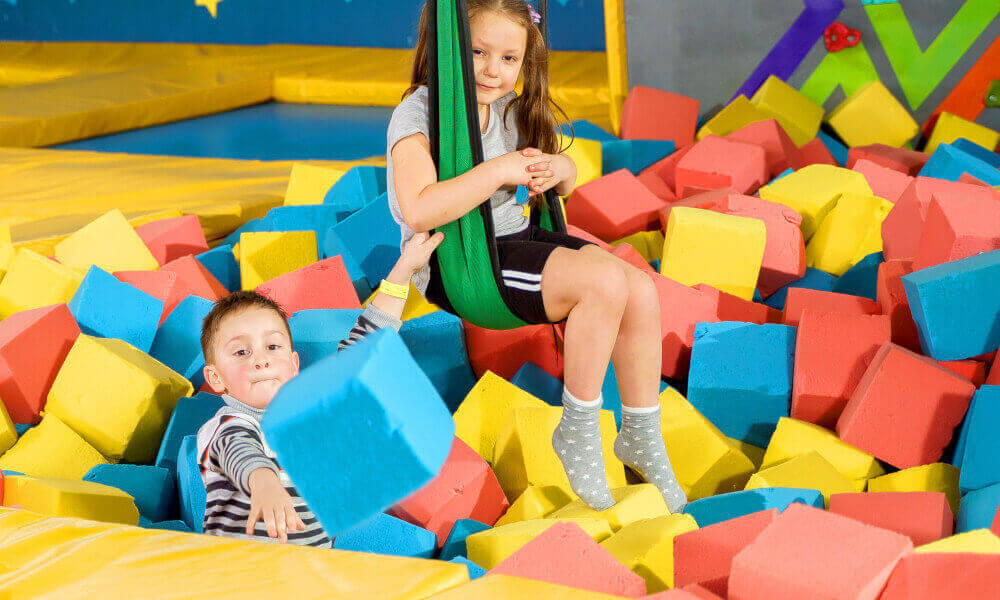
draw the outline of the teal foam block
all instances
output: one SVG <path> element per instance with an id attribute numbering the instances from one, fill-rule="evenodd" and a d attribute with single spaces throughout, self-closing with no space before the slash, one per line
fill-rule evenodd
<path id="1" fill-rule="evenodd" d="M 959 488 L 962 493 L 983 488 L 1000 482 L 1000 438 L 997 434 L 997 426 L 1000 422 L 1000 386 L 988 385 L 980 388 L 974 395 L 975 409 L 969 417 L 970 422 L 966 436 L 959 481 Z"/>
<path id="2" fill-rule="evenodd" d="M 849 152 L 847 147 L 841 142 L 823 131 L 819 131 L 818 136 L 840 166 L 845 166 L 847 162 Z"/>
<path id="3" fill-rule="evenodd" d="M 174 520 L 158 522 L 152 522 L 140 515 L 138 526 L 143 528 L 191 533 L 193 532 L 184 521 L 178 520 Z"/>
<path id="4" fill-rule="evenodd" d="M 796 502 L 820 508 L 824 508 L 824 498 L 820 491 L 811 489 L 773 487 L 754 489 L 721 494 L 700 499 L 687 504 L 683 512 L 695 518 L 700 528 L 763 510 L 776 509 L 783 511 L 790 504 Z"/>
<path id="5" fill-rule="evenodd" d="M 968 173 L 990 186 L 1000 185 L 1000 170 L 989 163 L 952 145 L 946 144 L 940 144 L 919 172 L 919 176 L 933 177 L 950 181 L 958 181 L 963 173 Z"/>
<path id="6" fill-rule="evenodd" d="M 165 521 L 176 517 L 176 488 L 174 474 L 168 469 L 147 465 L 115 464 L 100 464 L 95 466 L 83 477 L 84 481 L 94 482 L 116 488 L 132 496 L 141 515 L 153 522 Z"/>
<path id="7" fill-rule="evenodd" d="M 450 450 L 454 434 L 454 422 L 441 397 L 411 355 L 397 331 L 383 328 L 343 351 L 323 359 L 303 370 L 278 391 L 265 413 L 261 424 L 266 439 L 298 490 L 326 530 L 333 536 L 388 508 L 426 484 L 438 473 Z"/>
<path id="8" fill-rule="evenodd" d="M 952 147 L 965 153 L 971 155 L 997 169 L 1000 169 L 1000 154 L 996 153 L 965 138 L 960 138 L 951 143 Z"/>
<path id="9" fill-rule="evenodd" d="M 491 528 L 486 524 L 473 519 L 460 519 L 455 522 L 453 527 L 441 549 L 439 560 L 450 560 L 456 556 L 467 557 L 466 538 L 471 535 Z"/>
<path id="10" fill-rule="evenodd" d="M 328 191 L 324 197 L 323 204 L 335 208 L 340 214 L 341 220 L 373 201 L 380 195 L 386 192 L 386 167 L 356 166 L 348 170 Z"/>
<path id="11" fill-rule="evenodd" d="M 308 309 L 295 312 L 287 321 L 292 335 L 293 348 L 299 354 L 300 370 L 307 368 L 322 359 L 336 353 L 339 342 L 346 338 L 362 311 L 358 309 Z"/>
<path id="12" fill-rule="evenodd" d="M 794 172 L 793 168 L 788 168 L 783 171 L 777 175 L 771 180 L 772 182 L 782 178 Z"/>
<path id="13" fill-rule="evenodd" d="M 416 362 L 430 380 L 451 412 L 454 412 L 475 385 L 476 379 L 469 361 L 464 336 L 464 328 L 460 318 L 444 311 L 436 311 L 421 317 L 404 322 L 400 330 L 400 335 Z"/>
<path id="14" fill-rule="evenodd" d="M 955 533 L 962 533 L 977 529 L 990 528 L 1000 508 L 1000 482 L 968 493 L 961 498 L 956 524 Z"/>
<path id="15" fill-rule="evenodd" d="M 609 362 L 602 385 L 602 409 L 611 411 L 614 415 L 617 426 L 621 427 L 622 400 L 616 376 L 614 365 Z M 659 389 L 661 393 L 669 386 L 661 380 L 659 385 Z M 561 407 L 561 395 L 559 404 Z"/>
<path id="16" fill-rule="evenodd" d="M 618 140 L 602 142 L 602 174 L 607 174 L 621 169 L 625 169 L 637 176 L 642 170 L 671 154 L 675 151 L 675 142 L 668 140 L 651 140 L 631 139 L 629 140 Z"/>
<path id="17" fill-rule="evenodd" d="M 970 402 L 969 407 L 960 425 L 956 430 L 951 444 L 946 448 L 942 458 L 942 462 L 948 462 L 957 468 L 961 469 L 963 459 L 969 430 L 973 419 L 976 401 L 976 395 L 974 395 Z"/>
<path id="18" fill-rule="evenodd" d="M 807 268 L 805 274 L 802 278 L 791 283 L 779 289 L 764 301 L 766 305 L 779 310 L 783 310 L 789 288 L 798 287 L 823 291 L 832 291 L 837 278 L 819 269 Z"/>
<path id="19" fill-rule="evenodd" d="M 879 265 L 884 261 L 882 252 L 867 255 L 861 260 L 836 279 L 832 291 L 839 293 L 865 297 L 873 300 L 877 300 L 877 274 Z"/>
<path id="20" fill-rule="evenodd" d="M 596 125 L 586 120 L 576 120 L 571 123 L 574 136 L 578 138 L 593 140 L 601 142 L 612 142 L 620 139 Z M 564 123 L 561 128 L 563 135 L 570 135 L 570 126 Z"/>
<path id="21" fill-rule="evenodd" d="M 294 205 L 274 207 L 265 215 L 264 220 L 269 223 L 269 231 L 315 231 L 318 240 L 322 240 L 328 229 L 333 226 L 348 215 L 348 213 L 338 212 L 337 207 L 324 205 Z"/>
<path id="22" fill-rule="evenodd" d="M 156 334 L 149 352 L 151 356 L 190 380 L 194 389 L 199 389 L 204 383 L 204 373 L 205 361 L 200 340 L 202 323 L 215 303 L 197 296 L 189 295 L 174 308 L 160 326 Z"/>
<path id="23" fill-rule="evenodd" d="M 1000 250 L 996 250 L 929 267 L 903 276 L 902 281 L 912 315 L 917 327 L 923 353 L 937 360 L 961 360 L 994 351 L 1000 346 Z"/>
<path id="24" fill-rule="evenodd" d="M 224 404 L 220 397 L 206 392 L 199 392 L 192 397 L 181 398 L 176 404 L 167 426 L 154 465 L 173 471 L 177 469 L 177 459 L 182 441 L 185 437 L 195 435 L 201 426 L 211 418 Z"/>
<path id="25" fill-rule="evenodd" d="M 360 265 L 349 252 L 338 236 L 328 236 L 329 230 L 327 230 L 327 234 L 318 239 L 323 240 L 324 246 L 320 249 L 322 254 L 321 258 L 325 259 L 335 256 L 341 256 L 353 286 L 359 298 L 363 300 L 367 299 L 372 293 L 373 289 Z M 377 288 L 379 282 L 375 282 L 375 288 Z"/>
<path id="26" fill-rule="evenodd" d="M 759 447 L 766 447 L 780 417 L 789 417 L 796 333 L 795 327 L 775 324 L 760 325 L 740 322 L 698 323 L 695 328 L 688 382 L 687 399 L 697 410 L 728 436 Z"/>
<path id="27" fill-rule="evenodd" d="M 517 372 L 511 380 L 512 384 L 552 406 L 561 406 L 563 383 L 557 378 L 530 362 L 526 362 Z"/>
<path id="28" fill-rule="evenodd" d="M 240 271 L 239 266 L 232 251 L 234 246 L 228 244 L 223 244 L 195 256 L 198 261 L 211 273 L 215 276 L 226 289 L 231 292 L 241 289 Z"/>
<path id="29" fill-rule="evenodd" d="M 123 282 L 96 266 L 91 266 L 68 306 L 83 333 L 98 337 L 121 339 L 146 353 L 150 351 L 164 305 L 162 301 L 131 285 Z"/>
<path id="30" fill-rule="evenodd" d="M 379 554 L 426 558 L 432 558 L 436 549 L 436 536 L 430 531 L 383 513 L 379 512 L 351 528 L 341 532 L 336 537 L 332 546 L 336 549 Z"/>
<path id="31" fill-rule="evenodd" d="M 392 218 L 388 205 L 387 197 L 383 194 L 328 230 L 323 240 L 323 254 L 328 257 L 338 254 L 344 255 L 346 266 L 348 254 L 357 264 L 373 290 L 387 274 L 400 256 L 400 228 Z M 348 266 L 349 274 L 352 269 Z M 352 281 L 356 277 L 352 274 Z"/>
<path id="32" fill-rule="evenodd" d="M 15 424 L 15 429 L 18 437 L 22 436 L 27 431 L 35 425 L 30 423 L 26 423 L 24 424 Z"/>
<path id="33" fill-rule="evenodd" d="M 203 526 L 206 503 L 206 492 L 204 484 L 198 465 L 196 435 L 190 435 L 183 438 L 178 452 L 176 473 L 180 515 L 185 524 L 195 533 L 203 533 Z"/>
<path id="34" fill-rule="evenodd" d="M 239 243 L 241 233 L 262 232 L 266 232 L 271 231 L 270 226 L 270 222 L 262 218 L 255 218 L 248 221 L 238 228 L 232 233 L 222 240 L 221 245 L 228 245 L 232 247 Z"/>
<path id="35" fill-rule="evenodd" d="M 486 574 L 486 570 L 463 556 L 452 557 L 448 562 L 465 565 L 468 568 L 470 580 L 478 579 Z"/>

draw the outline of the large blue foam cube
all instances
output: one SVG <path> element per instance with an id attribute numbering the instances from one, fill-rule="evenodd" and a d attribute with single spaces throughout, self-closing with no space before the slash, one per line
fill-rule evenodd
<path id="1" fill-rule="evenodd" d="M 467 556 L 466 538 L 471 535 L 491 528 L 486 524 L 473 519 L 460 519 L 455 521 L 454 525 L 441 549 L 439 560 L 449 560 L 457 556 Z"/>
<path id="2" fill-rule="evenodd" d="M 308 309 L 295 312 L 288 320 L 294 349 L 299 355 L 300 371 L 324 358 L 337 353 L 338 344 L 346 338 L 363 310 L 357 309 Z"/>
<path id="3" fill-rule="evenodd" d="M 656 140 L 628 139 L 602 142 L 602 173 L 607 174 L 622 169 L 626 169 L 634 175 L 638 175 L 640 171 L 671 154 L 675 151 L 675 142 L 667 140 Z"/>
<path id="4" fill-rule="evenodd" d="M 334 536 L 395 504 L 427 483 L 438 473 L 450 450 L 454 433 L 454 420 L 437 391 L 411 355 L 397 331 L 383 328 L 343 351 L 308 366 L 279 390 L 263 416 L 262 426 L 266 439 L 291 479 L 326 531 Z"/>
<path id="5" fill-rule="evenodd" d="M 436 535 L 425 529 L 389 515 L 379 512 L 360 523 L 336 535 L 333 546 L 337 549 L 379 554 L 427 558 L 432 558 L 436 549 Z"/>
<path id="6" fill-rule="evenodd" d="M 954 533 L 962 533 L 977 529 L 990 528 L 1000 507 L 1000 483 L 967 492 L 961 499 Z"/>
<path id="7" fill-rule="evenodd" d="M 883 255 L 881 251 L 866 256 L 836 279 L 833 288 L 834 292 L 869 298 L 873 300 L 877 300 L 877 274 L 879 265 L 883 262 Z"/>
<path id="8" fill-rule="evenodd" d="M 153 522 L 166 521 L 176 516 L 176 488 L 174 475 L 169 469 L 148 465 L 114 464 L 100 464 L 95 466 L 83 477 L 83 481 L 90 481 L 116 488 L 132 496 L 141 515 Z"/>
<path id="9" fill-rule="evenodd" d="M 202 425 L 210 419 L 225 404 L 219 396 L 205 392 L 199 392 L 192 397 L 181 398 L 177 403 L 172 413 L 166 429 L 154 464 L 172 471 L 176 471 L 178 454 L 183 439 L 188 436 L 195 435 Z"/>
<path id="10" fill-rule="evenodd" d="M 964 173 L 968 173 L 987 184 L 993 186 L 1000 185 L 1000 170 L 975 156 L 949 144 L 940 144 L 935 150 L 919 172 L 919 176 L 931 177 L 953 181 L 958 181 Z"/>
<path id="11" fill-rule="evenodd" d="M 513 385 L 553 406 L 562 406 L 562 396 L 563 384 L 560 380 L 531 362 L 525 362 L 510 381 Z"/>
<path id="12" fill-rule="evenodd" d="M 323 204 L 335 208 L 342 213 L 341 219 L 358 210 L 374 200 L 380 195 L 386 192 L 386 167 L 362 166 L 356 166 L 348 170 L 328 191 L 324 197 Z"/>
<path id="13" fill-rule="evenodd" d="M 390 213 L 386 196 L 382 195 L 328 230 L 323 241 L 324 256 L 332 256 L 336 254 L 349 255 L 360 267 L 370 286 L 374 289 L 389 272 L 400 256 L 400 230 Z"/>
<path id="14" fill-rule="evenodd" d="M 164 305 L 162 301 L 131 285 L 123 282 L 96 266 L 91 266 L 68 306 L 70 311 L 84 333 L 92 336 L 121 339 L 144 352 L 149 352 L 155 336 Z"/>
<path id="15" fill-rule="evenodd" d="M 1000 154 L 996 153 L 965 138 L 960 138 L 949 144 L 954 148 L 972 156 L 990 165 L 995 168 L 1000 169 Z"/>
<path id="16" fill-rule="evenodd" d="M 281 206 L 271 209 L 264 217 L 265 221 L 269 222 L 269 231 L 315 231 L 318 240 L 322 240 L 327 230 L 348 215 L 341 216 L 336 207 L 324 205 L 293 205 L 289 206 Z"/>
<path id="17" fill-rule="evenodd" d="M 195 256 L 195 257 L 209 272 L 213 274 L 226 289 L 231 292 L 241 289 L 240 272 L 238 263 L 233 254 L 233 246 L 229 244 L 223 244 Z"/>
<path id="18" fill-rule="evenodd" d="M 174 308 L 160 326 L 156 334 L 149 352 L 155 358 L 191 381 L 194 389 L 199 389 L 204 382 L 204 374 L 205 360 L 200 341 L 202 323 L 215 303 L 197 296 L 189 295 Z"/>
<path id="19" fill-rule="evenodd" d="M 220 245 L 225 245 L 234 246 L 238 244 L 242 233 L 261 232 L 266 232 L 271 231 L 270 226 L 270 222 L 262 218 L 255 218 L 249 220 L 221 241 Z M 240 289 L 238 287 L 233 289 Z"/>
<path id="20" fill-rule="evenodd" d="M 452 558 L 448 561 L 457 564 L 461 564 L 466 566 L 468 570 L 470 580 L 474 580 L 484 576 L 487 573 L 485 569 L 463 556 L 457 556 Z"/>
<path id="21" fill-rule="evenodd" d="M 964 359 L 994 351 L 1000 346 L 1000 250 L 996 250 L 929 267 L 903 276 L 902 281 L 924 354 L 940 361 Z"/>
<path id="22" fill-rule="evenodd" d="M 198 464 L 196 435 L 191 435 L 183 438 L 178 453 L 176 474 L 179 499 L 179 510 L 181 518 L 193 532 L 203 533 L 203 526 L 207 495 Z"/>
<path id="23" fill-rule="evenodd" d="M 698 323 L 695 328 L 687 392 L 688 401 L 727 436 L 761 447 L 766 447 L 779 419 L 788 416 L 791 396 L 796 331 L 794 327 L 775 324 L 755 324 L 739 322 Z"/>
<path id="24" fill-rule="evenodd" d="M 593 140 L 601 142 L 611 142 L 620 139 L 598 126 L 586 120 L 577 120 L 569 124 L 562 124 L 561 129 L 563 135 L 569 136 L 572 128 L 572 134 L 577 138 Z"/>
<path id="25" fill-rule="evenodd" d="M 1000 386 L 988 385 L 977 390 L 974 396 L 975 410 L 968 415 L 969 424 L 965 439 L 964 453 L 961 463 L 959 485 L 961 493 L 982 488 L 1000 482 L 1000 438 L 997 434 L 997 427 L 1000 422 Z"/>
<path id="26" fill-rule="evenodd" d="M 695 500 L 686 505 L 684 513 L 691 515 L 697 522 L 700 528 L 763 510 L 776 509 L 782 511 L 789 505 L 795 502 L 824 509 L 824 497 L 819 490 L 810 489 L 773 487 L 775 488 L 762 488 L 726 493 Z"/>
<path id="27" fill-rule="evenodd" d="M 421 317 L 404 322 L 399 332 L 416 362 L 428 377 L 452 413 L 472 389 L 477 381 L 469 362 L 464 336 L 464 328 L 460 318 L 444 311 L 436 311 Z"/>
<path id="28" fill-rule="evenodd" d="M 789 288 L 804 288 L 822 291 L 832 291 L 837 278 L 821 270 L 807 267 L 805 275 L 801 278 L 779 289 L 767 298 L 764 302 L 766 305 L 779 310 L 783 310 Z"/>

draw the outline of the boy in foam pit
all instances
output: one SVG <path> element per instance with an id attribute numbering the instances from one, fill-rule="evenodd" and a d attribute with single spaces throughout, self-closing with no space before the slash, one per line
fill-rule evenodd
<path id="1" fill-rule="evenodd" d="M 320 547 L 331 547 L 332 541 L 277 462 L 263 435 L 260 424 L 264 411 L 283 384 L 299 373 L 299 358 L 292 346 L 291 333 L 282 308 L 268 298 L 252 291 L 238 291 L 218 301 L 203 322 L 201 342 L 206 362 L 204 378 L 214 392 L 221 395 L 225 404 L 197 433 L 197 446 L 199 467 L 206 490 L 206 507 L 203 526 L 205 534 L 283 542 Z M 391 327 L 398 331 L 411 276 L 426 265 L 431 254 L 443 239 L 443 232 L 431 236 L 423 233 L 405 245 L 399 260 L 379 287 L 379 292 L 337 347 L 341 351 L 379 328 Z"/>

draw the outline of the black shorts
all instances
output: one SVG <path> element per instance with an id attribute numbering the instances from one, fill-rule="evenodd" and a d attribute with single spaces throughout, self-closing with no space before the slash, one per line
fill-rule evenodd
<path id="1" fill-rule="evenodd" d="M 546 314 L 542 298 L 541 287 L 542 271 L 552 251 L 559 247 L 577 250 L 593 243 L 564 233 L 551 232 L 534 226 L 530 226 L 521 232 L 497 238 L 498 257 L 503 281 L 508 293 L 509 307 L 517 317 L 530 324 L 551 323 Z M 432 269 L 426 296 L 429 301 L 441 305 L 440 299 L 445 297 L 442 282 L 436 271 Z"/>

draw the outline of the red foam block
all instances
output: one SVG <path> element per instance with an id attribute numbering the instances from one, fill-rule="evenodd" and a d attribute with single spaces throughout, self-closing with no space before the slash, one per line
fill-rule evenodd
<path id="1" fill-rule="evenodd" d="M 556 343 L 555 335 L 551 326 L 546 324 L 533 325 L 502 331 L 497 331 L 481 328 L 463 320 L 465 336 L 470 363 L 477 377 L 489 370 L 508 380 L 512 378 L 524 363 L 531 362 L 557 378 L 561 378 L 563 370 L 563 360 Z"/>
<path id="2" fill-rule="evenodd" d="M 793 168 L 798 169 L 814 164 L 824 164 L 834 166 L 840 166 L 829 150 L 820 138 L 817 137 L 800 147 L 795 158 L 795 163 Z"/>
<path id="3" fill-rule="evenodd" d="M 984 383 L 986 385 L 1000 385 L 1000 351 L 995 356 L 990 367 L 987 379 Z"/>
<path id="4" fill-rule="evenodd" d="M 856 163 L 863 159 L 907 175 L 915 176 L 929 159 L 929 155 L 922 152 L 898 148 L 882 144 L 874 144 L 854 147 L 849 149 L 846 167 L 853 170 Z"/>
<path id="5" fill-rule="evenodd" d="M 645 259 L 631 244 L 623 243 L 615 247 L 611 252 L 611 254 L 627 262 L 640 270 L 652 273 L 656 272 Z"/>
<path id="6" fill-rule="evenodd" d="M 611 253 L 615 248 L 603 240 L 584 230 L 571 224 L 567 224 L 567 233 L 574 237 L 585 240 L 597 245 L 604 250 Z"/>
<path id="7" fill-rule="evenodd" d="M 765 154 L 765 161 L 769 178 L 772 178 L 789 168 L 794 166 L 798 157 L 798 150 L 795 144 L 775 119 L 769 119 L 748 124 L 724 137 L 728 140 L 756 145 L 762 148 Z"/>
<path id="8" fill-rule="evenodd" d="M 910 184 L 914 178 L 898 171 L 885 167 L 866 159 L 861 159 L 854 164 L 853 169 L 864 176 L 875 195 L 893 203 L 898 202 L 903 193 Z"/>
<path id="9" fill-rule="evenodd" d="M 289 316 L 295 312 L 307 309 L 357 309 L 362 307 L 342 257 L 338 255 L 314 263 L 270 280 L 259 285 L 255 291 L 277 302 Z"/>
<path id="10" fill-rule="evenodd" d="M 136 232 L 146 245 L 161 266 L 183 256 L 198 254 L 210 250 L 197 216 L 189 215 L 175 218 L 163 219 L 144 224 L 135 228 Z"/>
<path id="11" fill-rule="evenodd" d="M 647 173 L 653 173 L 660 177 L 663 181 L 674 193 L 677 198 L 676 175 L 676 168 L 677 164 L 693 147 L 693 143 L 680 147 L 673 153 L 654 163 L 639 173 L 641 175 Z"/>
<path id="12" fill-rule="evenodd" d="M 847 493 L 830 495 L 829 511 L 878 527 L 899 533 L 910 538 L 914 546 L 920 546 L 953 534 L 954 516 L 944 493 L 936 492 L 869 492 L 867 493 Z"/>
<path id="13" fill-rule="evenodd" d="M 975 389 L 971 382 L 941 366 L 934 360 L 888 342 L 883 344 L 871 361 L 837 422 L 836 431 L 842 440 L 900 469 L 932 463 L 938 460 L 965 414 Z"/>
<path id="14" fill-rule="evenodd" d="M 1000 193 L 991 196 L 982 195 L 966 197 L 933 197 L 930 203 L 913 266 L 915 271 L 942 263 L 961 259 L 983 252 L 989 252 L 1000 248 Z"/>
<path id="15" fill-rule="evenodd" d="M 714 593 L 699 584 L 689 584 L 680 588 L 684 592 L 688 593 L 702 600 L 725 600 L 725 598 Z"/>
<path id="16" fill-rule="evenodd" d="M 752 194 L 767 180 L 767 169 L 764 150 L 759 146 L 747 143 L 731 141 L 721 137 L 710 135 L 697 142 L 687 154 L 677 162 L 675 194 L 681 199 L 702 191 L 730 187 L 741 193 Z"/>
<path id="17" fill-rule="evenodd" d="M 115 277 L 121 281 L 131 285 L 162 301 L 164 306 L 159 323 L 161 324 L 177 305 L 185 298 L 194 293 L 178 277 L 177 273 L 170 271 L 159 270 L 155 271 L 119 271 L 114 273 Z"/>
<path id="18" fill-rule="evenodd" d="M 1000 506 L 998 509 L 991 526 L 990 530 L 996 535 L 1000 536 Z"/>
<path id="19" fill-rule="evenodd" d="M 738 193 L 731 187 L 717 189 L 706 191 L 691 195 L 686 198 L 672 202 L 666 205 L 659 210 L 660 228 L 665 231 L 669 221 L 669 217 L 673 209 L 679 207 L 695 208 L 720 212 L 726 207 L 728 197 L 732 194 Z"/>
<path id="20" fill-rule="evenodd" d="M 620 137 L 626 139 L 672 140 L 679 147 L 693 143 L 696 129 L 700 104 L 698 100 L 670 92 L 643 86 L 634 86 L 623 103 L 621 120 Z"/>
<path id="21" fill-rule="evenodd" d="M 901 278 L 905 275 L 913 271 L 911 261 L 901 260 L 889 260 L 880 264 L 877 273 L 877 299 L 882 314 L 890 318 L 893 342 L 909 349 L 916 351 L 921 351 L 917 328 L 912 316 Z"/>
<path id="22" fill-rule="evenodd" d="M 820 312 L 859 315 L 877 315 L 881 313 L 880 305 L 871 299 L 852 295 L 804 288 L 789 288 L 783 315 L 783 323 L 792 326 L 798 326 L 803 310 L 810 309 Z"/>
<path id="23" fill-rule="evenodd" d="M 719 597 L 707 591 L 708 595 L 700 594 L 695 592 L 690 589 L 672 589 L 643 597 L 647 600 L 714 600 L 719 599 Z"/>
<path id="24" fill-rule="evenodd" d="M 713 296 L 717 305 L 717 321 L 739 321 L 758 324 L 775 323 L 781 323 L 781 312 L 768 306 L 750 301 L 717 289 L 707 284 L 700 283 L 692 287 L 706 294 Z"/>
<path id="25" fill-rule="evenodd" d="M 969 359 L 964 360 L 944 361 L 936 361 L 942 366 L 968 380 L 976 387 L 982 386 L 986 379 L 986 367 L 985 363 L 975 360 Z"/>
<path id="26" fill-rule="evenodd" d="M 160 270 L 173 272 L 177 274 L 179 280 L 189 289 L 191 294 L 213 301 L 220 299 L 226 296 L 230 293 L 215 276 L 196 259 L 192 256 L 183 256 L 162 266 Z"/>
<path id="27" fill-rule="evenodd" d="M 651 276 L 659 294 L 661 322 L 662 352 L 662 375 L 673 378 L 686 377 L 690 362 L 690 355 L 693 343 L 695 325 L 699 322 L 718 322 L 718 309 L 717 296 L 705 293 L 658 274 Z"/>
<path id="28" fill-rule="evenodd" d="M 998 575 L 1000 571 L 1000 555 L 967 553 L 912 553 L 902 559 L 892 573 L 879 600 L 996 600 L 998 596 Z"/>
<path id="29" fill-rule="evenodd" d="M 657 174 L 647 169 L 641 172 L 637 177 L 639 181 L 660 199 L 667 202 L 671 202 L 676 200 L 676 196 L 670 186 Z"/>
<path id="30" fill-rule="evenodd" d="M 665 204 L 626 169 L 621 169 L 575 188 L 566 202 L 567 222 L 581 228 L 606 241 L 613 241 L 634 233 L 658 227 L 658 211 Z"/>

